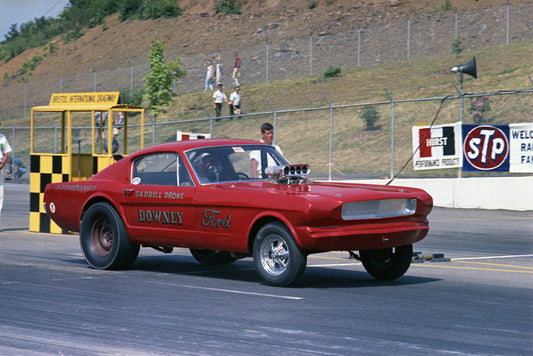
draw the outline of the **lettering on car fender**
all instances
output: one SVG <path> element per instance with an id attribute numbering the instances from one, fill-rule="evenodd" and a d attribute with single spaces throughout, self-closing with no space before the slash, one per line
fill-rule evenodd
<path id="1" fill-rule="evenodd" d="M 165 194 L 161 194 L 163 193 L 159 191 L 152 191 L 136 190 L 135 193 L 135 197 L 138 198 L 159 199 L 166 199 L 181 200 L 185 197 L 183 192 L 173 192 L 169 191 L 163 192 Z"/>
<path id="2" fill-rule="evenodd" d="M 222 211 L 216 210 L 206 209 L 203 213 L 203 218 L 202 216 L 201 222 L 203 226 L 209 226 L 215 228 L 221 227 L 224 228 L 230 228 L 231 224 L 230 220 L 231 218 L 231 214 L 230 214 L 225 218 L 220 218 L 214 217 L 217 215 L 222 213 Z"/>
<path id="3" fill-rule="evenodd" d="M 179 225 L 183 225 L 182 220 L 183 212 L 162 211 L 142 210 L 138 210 L 138 220 L 141 224 L 145 222 L 150 224 L 155 223 L 162 224 Z"/>

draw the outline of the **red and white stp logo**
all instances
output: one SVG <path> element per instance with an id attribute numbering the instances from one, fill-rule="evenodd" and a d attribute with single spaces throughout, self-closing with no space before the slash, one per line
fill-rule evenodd
<path id="1" fill-rule="evenodd" d="M 509 153 L 509 145 L 508 140 L 504 132 L 498 128 L 493 126 L 478 126 L 469 131 L 464 140 L 464 149 L 465 157 L 472 166 L 481 170 L 491 170 L 497 168 L 505 161 Z"/>

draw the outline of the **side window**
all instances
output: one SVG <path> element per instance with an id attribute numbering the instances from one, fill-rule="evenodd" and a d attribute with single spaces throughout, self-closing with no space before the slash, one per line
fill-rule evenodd
<path id="1" fill-rule="evenodd" d="M 139 159 L 134 163 L 133 170 L 133 177 L 132 181 L 134 184 L 149 185 L 154 185 L 177 186 L 178 178 L 178 160 L 179 156 L 175 153 L 158 153 L 145 156 Z"/>
<path id="2" fill-rule="evenodd" d="M 178 186 L 184 187 L 189 186 L 194 186 L 191 176 L 187 168 L 183 162 L 182 158 L 178 155 L 177 165 L 178 163 Z"/>

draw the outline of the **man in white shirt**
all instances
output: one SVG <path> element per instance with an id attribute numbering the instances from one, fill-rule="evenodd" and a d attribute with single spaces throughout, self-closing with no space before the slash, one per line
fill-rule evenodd
<path id="1" fill-rule="evenodd" d="M 261 141 L 275 148 L 275 149 L 279 154 L 283 155 L 281 148 L 273 142 L 273 125 L 267 122 L 262 124 L 261 129 Z M 262 175 L 262 168 L 259 155 L 258 157 L 258 152 L 251 152 L 250 157 L 251 167 L 251 171 L 254 178 L 260 178 Z M 267 166 L 271 166 L 275 164 L 269 160 L 269 162 L 267 162 Z"/>
<path id="2" fill-rule="evenodd" d="M 229 102 L 229 106 L 230 116 L 239 115 L 241 114 L 241 108 L 240 110 L 241 103 L 241 99 L 240 88 L 241 87 L 237 86 L 234 88 L 234 92 L 230 95 Z"/>
<path id="3" fill-rule="evenodd" d="M 219 122 L 221 116 L 222 108 L 222 103 L 224 102 L 228 104 L 229 104 L 229 102 L 225 94 L 222 90 L 223 89 L 223 85 L 222 84 L 218 84 L 217 88 L 219 89 L 213 93 L 213 106 L 215 110 L 217 119 L 215 120 Z"/>
<path id="4" fill-rule="evenodd" d="M 3 207 L 4 195 L 4 190 L 5 170 L 3 169 L 6 164 L 9 154 L 12 150 L 5 136 L 0 133 L 0 219 L 1 221 L 1 211 Z M 2 226 L 0 221 L 0 231 Z"/>

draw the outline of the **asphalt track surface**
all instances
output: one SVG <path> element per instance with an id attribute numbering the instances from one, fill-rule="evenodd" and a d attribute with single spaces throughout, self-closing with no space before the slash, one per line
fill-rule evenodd
<path id="1" fill-rule="evenodd" d="M 406 275 L 393 282 L 379 282 L 370 277 L 359 263 L 349 258 L 347 253 L 328 253 L 310 256 L 302 283 L 292 288 L 277 288 L 262 284 L 256 275 L 251 259 L 244 259 L 227 266 L 210 267 L 197 264 L 186 250 L 180 249 L 168 255 L 144 248 L 131 269 L 123 271 L 99 271 L 88 268 L 81 255 L 77 235 L 28 233 L 29 188 L 27 184 L 5 183 L 6 196 L 0 235 L 0 355 L 391 355 L 530 355 L 533 348 L 533 212 L 466 210 L 436 208 L 430 216 L 431 230 L 426 239 L 414 246 L 426 257 L 443 252 L 450 262 L 425 261 L 412 264 Z"/>

